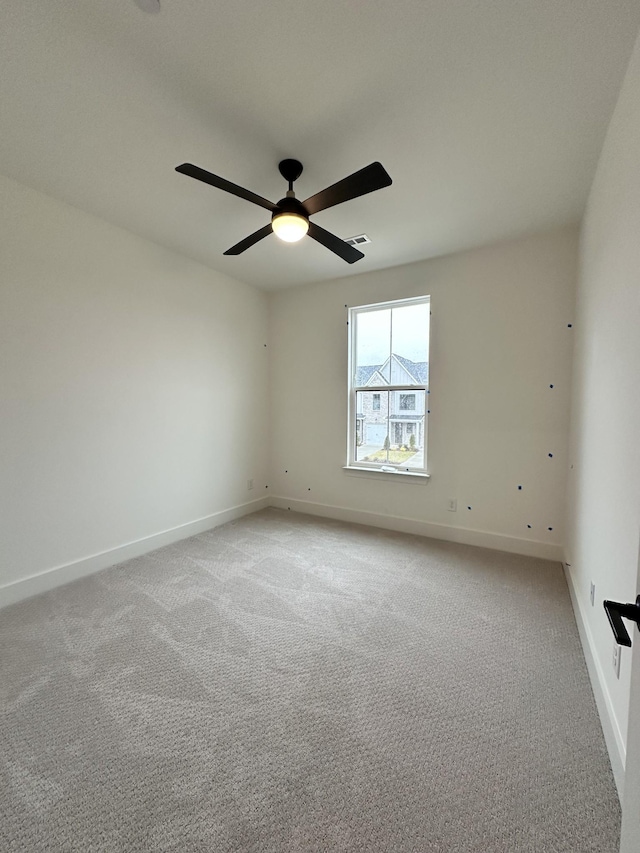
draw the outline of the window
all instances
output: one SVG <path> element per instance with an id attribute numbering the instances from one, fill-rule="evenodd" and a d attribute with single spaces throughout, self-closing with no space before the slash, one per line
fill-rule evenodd
<path id="1" fill-rule="evenodd" d="M 409 410 L 414 411 L 416 407 L 415 394 L 399 394 L 399 410 Z"/>
<path id="2" fill-rule="evenodd" d="M 351 308 L 349 314 L 350 343 L 349 370 L 348 466 L 376 470 L 390 467 L 401 472 L 426 473 L 427 397 L 429 387 L 429 342 L 430 300 L 429 296 Z"/>

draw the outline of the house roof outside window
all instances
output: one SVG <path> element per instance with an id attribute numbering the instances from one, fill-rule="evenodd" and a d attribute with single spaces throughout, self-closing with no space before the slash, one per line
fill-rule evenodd
<path id="1" fill-rule="evenodd" d="M 390 384 L 389 379 L 383 374 L 393 358 L 409 374 L 410 380 L 404 383 L 393 383 L 397 384 L 405 384 L 428 385 L 429 377 L 429 362 L 415 362 L 394 353 L 382 364 L 374 365 L 362 365 L 356 368 L 355 385 L 359 387 L 368 385 L 372 386 Z"/>

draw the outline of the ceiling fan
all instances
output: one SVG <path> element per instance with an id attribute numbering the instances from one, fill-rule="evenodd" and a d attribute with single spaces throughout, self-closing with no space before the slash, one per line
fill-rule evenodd
<path id="1" fill-rule="evenodd" d="M 224 252 L 225 256 L 240 254 L 273 232 L 285 242 L 296 242 L 307 234 L 350 264 L 364 257 L 362 253 L 338 237 L 309 220 L 310 216 L 323 210 L 390 185 L 393 181 L 379 162 L 375 162 L 301 202 L 295 196 L 293 185 L 303 171 L 302 163 L 294 159 L 285 159 L 279 163 L 279 171 L 289 186 L 286 196 L 275 204 L 252 192 L 192 164 L 185 163 L 176 167 L 176 171 L 216 187 L 267 209 L 272 213 L 271 222 Z"/>

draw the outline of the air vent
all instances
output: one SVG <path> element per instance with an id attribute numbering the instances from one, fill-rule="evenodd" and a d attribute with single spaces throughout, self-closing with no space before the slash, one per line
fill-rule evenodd
<path id="1" fill-rule="evenodd" d="M 360 246 L 366 244 L 371 243 L 371 240 L 366 234 L 362 234 L 343 240 L 347 243 L 352 246 Z"/>
<path id="2" fill-rule="evenodd" d="M 151 14 L 156 14 L 161 11 L 160 4 L 160 0 L 134 0 L 137 6 L 144 11 Z"/>

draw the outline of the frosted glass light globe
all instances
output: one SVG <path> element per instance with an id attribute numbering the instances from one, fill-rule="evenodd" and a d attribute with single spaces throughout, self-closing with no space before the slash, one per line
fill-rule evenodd
<path id="1" fill-rule="evenodd" d="M 282 240 L 288 242 L 294 242 L 298 241 L 307 234 L 309 223 L 305 218 L 297 214 L 291 213 L 282 213 L 273 218 L 272 225 L 274 233 Z"/>

